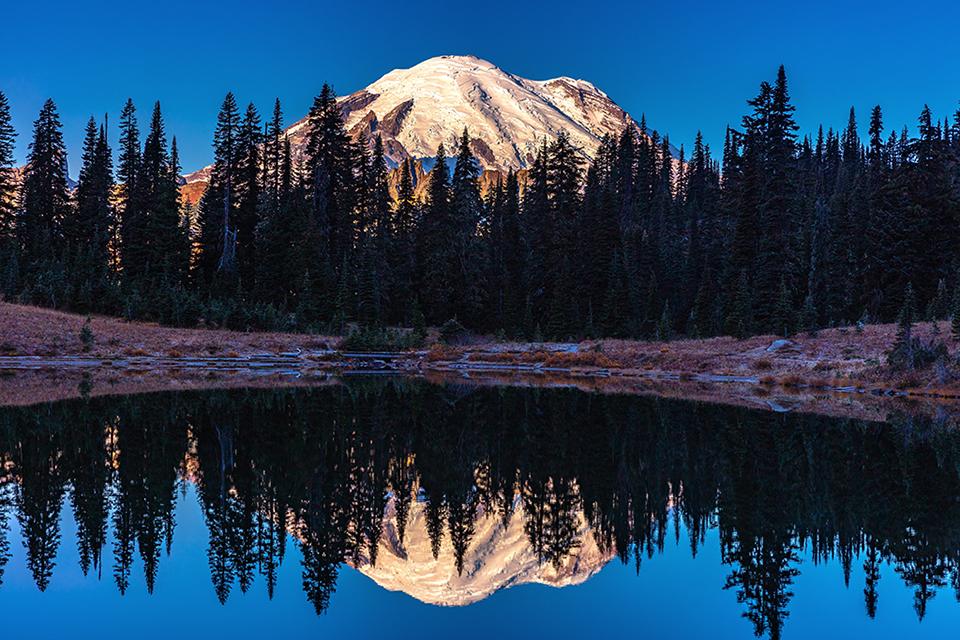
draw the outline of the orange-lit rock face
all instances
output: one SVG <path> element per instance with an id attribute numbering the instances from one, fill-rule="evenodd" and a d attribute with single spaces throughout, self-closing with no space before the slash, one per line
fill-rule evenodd
<path id="1" fill-rule="evenodd" d="M 207 185 L 206 181 L 199 181 L 195 182 L 189 182 L 182 185 L 180 189 L 183 204 L 196 205 L 202 197 Z"/>

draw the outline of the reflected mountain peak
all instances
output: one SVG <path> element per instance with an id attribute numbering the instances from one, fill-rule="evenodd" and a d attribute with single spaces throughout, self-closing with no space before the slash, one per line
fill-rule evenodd
<path id="1" fill-rule="evenodd" d="M 576 536 L 582 543 L 555 563 L 538 558 L 524 529 L 525 515 L 521 498 L 518 494 L 514 499 L 514 513 L 505 526 L 496 513 L 486 513 L 482 507 L 478 507 L 472 537 L 463 559 L 463 573 L 458 572 L 453 544 L 447 539 L 442 540 L 438 557 L 433 556 L 428 531 L 426 503 L 418 500 L 410 507 L 408 527 L 404 542 L 400 543 L 396 522 L 396 500 L 392 497 L 388 503 L 376 564 L 371 564 L 368 555 L 351 565 L 385 589 L 402 592 L 425 603 L 446 606 L 465 606 L 484 599 L 504 588 L 531 583 L 562 587 L 583 583 L 605 566 L 614 556 L 611 551 L 604 552 L 598 547 L 581 512 L 577 515 Z"/>

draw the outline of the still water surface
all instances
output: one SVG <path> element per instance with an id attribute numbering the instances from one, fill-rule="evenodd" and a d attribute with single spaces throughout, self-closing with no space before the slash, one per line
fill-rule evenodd
<path id="1" fill-rule="evenodd" d="M 589 394 L 570 389 L 495 388 L 366 377 L 323 388 L 197 392 L 97 398 L 0 411 L 0 604 L 5 638 L 158 638 L 187 633 L 216 637 L 489 638 L 578 637 L 952 637 L 960 622 L 960 429 L 949 420 L 894 415 L 884 423 L 770 412 L 634 396 Z"/>

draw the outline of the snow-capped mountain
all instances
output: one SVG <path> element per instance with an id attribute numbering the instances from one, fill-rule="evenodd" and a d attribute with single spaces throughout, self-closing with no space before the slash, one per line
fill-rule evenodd
<path id="1" fill-rule="evenodd" d="M 618 136 L 627 126 L 637 126 L 637 122 L 602 91 L 588 81 L 562 77 L 540 81 L 521 78 L 477 57 L 445 55 L 429 59 L 411 68 L 391 71 L 365 88 L 339 99 L 348 132 L 357 139 L 362 134 L 382 136 L 389 161 L 394 164 L 409 157 L 420 160 L 432 158 L 441 142 L 452 151 L 465 126 L 472 140 L 472 150 L 484 169 L 499 171 L 527 168 L 531 164 L 541 141 L 554 139 L 564 130 L 587 159 L 592 158 L 604 135 Z M 307 133 L 307 123 L 305 117 L 287 129 L 295 156 L 302 155 Z M 188 184 L 208 180 L 209 167 L 186 176 Z"/>
<path id="2" fill-rule="evenodd" d="M 581 516 L 578 537 L 581 544 L 565 557 L 559 568 L 549 562 L 539 563 L 523 527 L 524 515 L 519 497 L 515 502 L 515 511 L 505 529 L 496 515 L 480 514 L 464 560 L 463 574 L 457 574 L 452 545 L 447 535 L 442 541 L 438 558 L 434 559 L 427 531 L 424 503 L 414 502 L 410 508 L 404 543 L 399 544 L 393 500 L 388 503 L 376 564 L 372 565 L 364 559 L 353 567 L 386 589 L 403 592 L 425 603 L 446 606 L 463 606 L 477 602 L 504 588 L 529 583 L 561 587 L 583 583 L 602 569 L 613 556 L 612 551 L 603 552 L 598 547 L 592 534 Z"/>

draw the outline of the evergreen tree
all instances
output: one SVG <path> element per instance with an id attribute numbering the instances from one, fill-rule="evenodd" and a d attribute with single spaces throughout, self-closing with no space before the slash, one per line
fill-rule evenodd
<path id="1" fill-rule="evenodd" d="M 111 288 L 110 243 L 115 227 L 115 215 L 111 200 L 113 195 L 112 157 L 103 126 L 98 127 L 91 117 L 86 128 L 81 169 L 75 195 L 75 212 L 66 228 L 68 243 L 68 252 L 72 262 L 70 270 L 74 282 L 75 298 L 72 305 L 78 310 L 91 310 L 104 304 L 108 298 Z"/>
<path id="2" fill-rule="evenodd" d="M 549 297 L 550 303 L 548 331 L 552 337 L 560 337 L 580 331 L 581 310 L 574 289 L 567 284 L 572 282 L 576 268 L 574 250 L 577 245 L 576 233 L 579 227 L 581 163 L 578 151 L 572 144 L 565 132 L 561 132 L 555 141 L 549 146 L 546 176 L 549 207 L 549 214 L 552 220 L 551 233 L 546 258 L 546 278 L 549 285 Z"/>
<path id="3" fill-rule="evenodd" d="M 364 298 L 361 303 L 363 307 L 362 317 L 368 321 L 378 324 L 385 320 L 389 305 L 389 296 L 394 287 L 392 280 L 394 275 L 389 268 L 395 240 L 391 212 L 391 200 L 389 192 L 387 168 L 381 136 L 377 135 L 374 142 L 374 147 L 366 176 L 367 180 L 366 191 L 366 227 L 360 231 L 363 242 L 363 255 L 364 265 L 362 277 L 366 282 Z"/>
<path id="4" fill-rule="evenodd" d="M 795 321 L 795 314 L 792 297 L 787 285 L 784 277 L 781 281 L 778 295 L 777 304 L 774 310 L 774 322 L 773 326 L 777 334 L 786 337 L 792 334 Z"/>
<path id="5" fill-rule="evenodd" d="M 897 321 L 897 329 L 896 340 L 890 354 L 890 361 L 893 366 L 900 368 L 913 369 L 915 349 L 913 333 L 913 328 L 916 318 L 916 299 L 912 283 L 908 283 L 904 293 L 902 306 Z"/>
<path id="6" fill-rule="evenodd" d="M 198 216 L 199 232 L 198 243 L 199 259 L 197 263 L 198 280 L 208 286 L 213 286 L 215 275 L 219 272 L 224 283 L 228 283 L 235 274 L 236 264 L 236 193 L 238 177 L 240 118 L 235 97 L 228 92 L 221 106 L 214 135 L 214 163 L 208 185 L 200 202 Z"/>
<path id="7" fill-rule="evenodd" d="M 305 175 L 309 208 L 309 216 L 304 234 L 303 259 L 317 279 L 317 293 L 325 298 L 332 297 L 339 276 L 335 270 L 351 259 L 354 232 L 352 224 L 356 195 L 352 160 L 355 154 L 344 128 L 342 112 L 331 87 L 325 84 L 313 103 L 307 118 L 308 130 L 305 153 Z"/>
<path id="8" fill-rule="evenodd" d="M 450 191 L 450 242 L 452 243 L 447 284 L 452 294 L 452 310 L 451 317 L 466 318 L 474 317 L 482 312 L 482 275 L 484 271 L 483 254 L 478 245 L 478 232 L 483 214 L 483 210 L 478 183 L 479 166 L 471 151 L 469 133 L 464 129 L 460 138 Z"/>
<path id="9" fill-rule="evenodd" d="M 954 340 L 960 341 L 960 283 L 955 285 L 951 308 L 951 333 Z"/>
<path id="10" fill-rule="evenodd" d="M 808 293 L 804 300 L 804 303 L 801 312 L 801 326 L 807 333 L 810 337 L 816 337 L 818 328 L 818 316 L 812 294 Z"/>
<path id="11" fill-rule="evenodd" d="M 182 236 L 179 191 L 179 160 L 172 156 L 168 148 L 164 123 L 159 102 L 154 105 L 149 131 L 144 143 L 138 181 L 139 204 L 144 221 L 145 239 L 143 261 L 138 267 L 141 275 L 140 288 L 150 291 L 159 286 L 166 288 L 181 284 L 186 267 L 183 249 L 185 242 Z M 168 309 L 158 309 L 158 313 L 165 314 Z"/>
<path id="12" fill-rule="evenodd" d="M 417 289 L 424 298 L 432 302 L 425 312 L 428 322 L 436 325 L 454 316 L 456 309 L 450 284 L 456 256 L 453 243 L 456 231 L 451 213 L 450 175 L 443 143 L 438 148 L 434 166 L 430 172 L 424 209 L 417 232 L 417 261 L 419 272 Z"/>
<path id="13" fill-rule="evenodd" d="M 139 180 L 141 157 L 140 135 L 134 103 L 129 98 L 120 114 L 120 155 L 118 161 L 117 173 L 120 195 L 119 215 L 120 219 L 119 233 L 121 262 L 124 279 L 128 284 L 137 281 L 142 267 L 147 259 L 146 254 L 147 232 L 139 196 Z"/>
<path id="14" fill-rule="evenodd" d="M 63 268 L 57 265 L 62 249 L 63 225 L 70 206 L 67 184 L 67 159 L 58 112 L 53 101 L 47 99 L 36 121 L 26 169 L 24 174 L 20 199 L 22 209 L 19 217 L 17 233 L 21 249 L 21 271 L 28 280 L 45 289 L 40 300 L 55 306 L 63 302 L 62 282 L 58 285 L 57 273 Z"/>
<path id="15" fill-rule="evenodd" d="M 784 69 L 781 65 L 767 103 L 760 107 L 766 120 L 762 133 L 763 177 L 757 223 L 759 234 L 755 270 L 755 315 L 762 328 L 771 330 L 777 320 L 775 312 L 780 280 L 790 287 L 796 275 L 795 235 L 796 195 L 793 166 L 795 159 L 795 132 L 797 128 L 793 118 L 794 107 L 790 102 Z"/>
<path id="16" fill-rule="evenodd" d="M 412 160 L 401 162 L 397 179 L 396 196 L 393 207 L 392 227 L 393 233 L 389 262 L 392 273 L 391 282 L 392 286 L 388 296 L 391 309 L 389 316 L 401 322 L 410 322 L 412 318 L 412 304 L 416 297 L 410 293 L 414 291 L 417 269 L 417 233 L 419 225 L 419 210 L 414 191 Z"/>
<path id="17" fill-rule="evenodd" d="M 271 170 L 268 159 L 267 179 L 259 206 L 256 234 L 256 290 L 258 299 L 282 307 L 293 304 L 294 285 L 298 282 L 301 264 L 298 259 L 298 233 L 302 227 L 302 189 L 294 175 L 289 140 L 284 137 L 279 168 Z M 272 170 L 279 176 L 279 180 L 270 179 Z"/>
<path id="18" fill-rule="evenodd" d="M 14 148 L 16 133 L 13 127 L 8 99 L 4 93 L 0 90 L 0 295 L 7 297 L 14 295 L 18 287 L 17 242 L 16 230 L 17 220 L 17 181 L 14 163 Z"/>
<path id="19" fill-rule="evenodd" d="M 241 282 L 245 290 L 252 291 L 254 284 L 256 268 L 255 235 L 258 222 L 258 207 L 260 200 L 262 179 L 261 175 L 263 138 L 260 117 L 254 105 L 249 103 L 238 130 L 237 146 L 238 150 L 236 184 L 236 192 L 237 204 L 235 213 L 237 238 L 237 265 Z"/>

